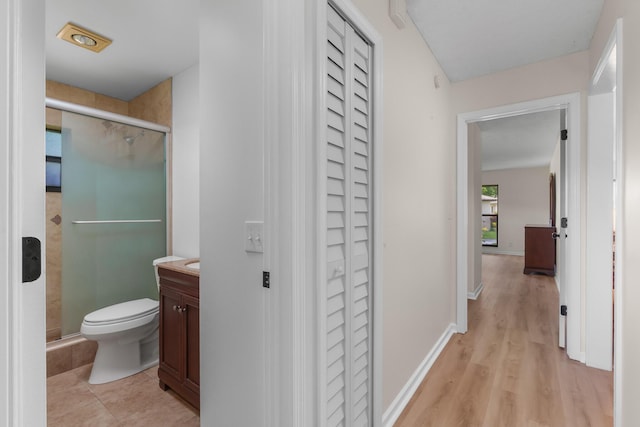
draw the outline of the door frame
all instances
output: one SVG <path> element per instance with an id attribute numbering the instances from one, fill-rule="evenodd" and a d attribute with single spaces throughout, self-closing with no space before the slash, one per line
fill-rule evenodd
<path id="1" fill-rule="evenodd" d="M 582 310 L 580 281 L 581 271 L 580 249 L 581 239 L 580 196 L 581 150 L 581 96 L 579 92 L 578 92 L 458 114 L 457 119 L 457 157 L 456 188 L 457 192 L 456 237 L 456 269 L 457 273 L 456 286 L 456 312 L 457 332 L 464 333 L 468 330 L 467 307 L 467 280 L 470 273 L 467 265 L 469 254 L 468 234 L 470 230 L 468 216 L 469 205 L 468 200 L 469 191 L 468 184 L 469 169 L 468 136 L 468 124 L 538 112 L 567 109 L 569 142 L 568 153 L 570 186 L 568 191 L 571 227 L 575 231 L 567 242 L 567 305 L 571 307 L 570 314 L 567 318 L 568 337 L 567 352 L 570 358 L 584 362 L 584 354 L 580 349 L 581 321 Z"/>
<path id="2" fill-rule="evenodd" d="M 623 327 L 622 306 L 624 291 L 624 284 L 622 278 L 624 242 L 625 237 L 624 230 L 623 200 L 624 194 L 623 145 L 623 87 L 623 18 L 618 18 L 596 66 L 590 84 L 590 97 L 595 93 L 614 93 L 614 106 L 615 112 L 613 148 L 615 152 L 614 175 L 616 182 L 614 194 L 614 203 L 616 235 L 616 241 L 614 271 L 616 272 L 614 282 L 615 287 L 613 316 L 615 325 L 613 337 L 614 361 L 614 388 L 613 392 L 614 426 L 622 426 L 622 349 L 623 345 L 622 334 Z M 588 323 L 585 332 L 587 359 L 589 361 L 590 341 L 598 338 L 592 336 Z M 598 298 L 587 285 L 586 296 L 587 304 L 589 310 L 589 299 Z M 610 60 L 615 51 L 615 73 L 611 73 L 612 64 Z M 586 314 L 588 321 L 592 314 L 588 310 Z"/>
<path id="3" fill-rule="evenodd" d="M 44 77 L 44 35 L 45 7 L 44 0 L 7 0 L 0 5 L 0 15 L 4 17 L 5 29 L 0 37 L 0 52 L 7 60 L 0 65 L 0 81 L 7 95 L 0 97 L 0 151 L 0 168 L 5 176 L 0 181 L 0 234 L 0 270 L 2 277 L 0 296 L 0 387 L 0 424 L 10 426 L 46 426 L 45 305 L 45 270 L 38 280 L 22 284 L 21 236 L 34 236 L 43 243 L 41 253 L 45 253 L 44 194 L 44 167 L 36 167 L 44 157 L 43 131 L 45 122 L 44 115 L 45 84 Z M 31 197 L 38 193 L 42 197 Z"/>
<path id="4" fill-rule="evenodd" d="M 265 250 L 263 258 L 264 269 L 271 272 L 271 288 L 265 301 L 265 412 L 265 426 L 315 425 L 319 417 L 321 369 L 318 355 L 320 302 L 318 285 L 322 273 L 319 262 L 318 241 L 324 230 L 319 222 L 318 174 L 322 167 L 318 159 L 319 142 L 323 139 L 322 130 L 325 76 L 327 6 L 329 2 L 344 13 L 376 47 L 372 66 L 378 71 L 374 76 L 374 108 L 372 112 L 375 138 L 373 183 L 374 187 L 373 226 L 374 251 L 373 292 L 378 296 L 373 303 L 373 426 L 381 425 L 382 411 L 382 207 L 382 39 L 354 5 L 344 0 L 283 0 L 276 2 L 263 0 L 264 22 L 264 100 L 265 122 L 264 179 Z"/>

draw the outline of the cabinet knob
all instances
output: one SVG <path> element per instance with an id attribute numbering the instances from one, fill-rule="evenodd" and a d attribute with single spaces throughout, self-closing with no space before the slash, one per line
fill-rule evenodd
<path id="1" fill-rule="evenodd" d="M 178 311 L 180 307 L 176 305 L 172 305 L 174 306 L 172 307 L 174 311 Z"/>
<path id="2" fill-rule="evenodd" d="M 181 312 L 185 312 L 187 309 L 187 307 L 179 307 L 178 311 Z"/>

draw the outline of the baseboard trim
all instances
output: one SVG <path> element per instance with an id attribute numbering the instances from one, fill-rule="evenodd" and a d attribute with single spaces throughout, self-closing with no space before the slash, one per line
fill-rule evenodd
<path id="1" fill-rule="evenodd" d="M 512 251 L 506 250 L 486 250 L 486 249 L 482 251 L 482 254 L 491 255 L 507 255 L 520 256 L 524 256 L 524 251 L 518 251 L 510 250 Z"/>
<path id="2" fill-rule="evenodd" d="M 429 371 L 433 364 L 457 329 L 455 324 L 451 323 L 446 329 L 431 350 L 424 359 L 391 404 L 383 414 L 382 423 L 383 427 L 392 427 L 399 417 L 406 406 Z"/>
<path id="3" fill-rule="evenodd" d="M 484 286 L 482 282 L 481 282 L 477 288 L 472 292 L 468 292 L 468 299 L 473 300 L 477 300 L 477 299 L 480 295 L 482 291 Z"/>
<path id="4" fill-rule="evenodd" d="M 586 352 L 582 351 L 578 353 L 578 361 L 586 365 Z"/>

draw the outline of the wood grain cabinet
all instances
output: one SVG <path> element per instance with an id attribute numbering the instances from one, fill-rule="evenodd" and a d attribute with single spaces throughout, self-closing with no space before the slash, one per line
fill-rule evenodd
<path id="1" fill-rule="evenodd" d="M 160 333 L 159 366 L 158 373 L 160 387 L 164 390 L 170 388 L 196 408 L 200 408 L 200 381 L 199 346 L 199 277 L 159 266 L 158 273 L 160 280 Z"/>
<path id="2" fill-rule="evenodd" d="M 556 251 L 556 242 L 554 235 L 556 228 L 552 226 L 542 225 L 525 225 L 525 263 L 524 274 L 539 273 L 555 277 Z"/>

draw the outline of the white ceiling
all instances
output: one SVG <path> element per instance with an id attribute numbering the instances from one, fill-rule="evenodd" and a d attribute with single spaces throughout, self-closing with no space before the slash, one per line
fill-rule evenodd
<path id="1" fill-rule="evenodd" d="M 199 38 L 198 0 L 112 0 L 47 0 L 46 21 L 46 54 L 47 78 L 128 101 L 168 78 L 198 63 Z M 458 81 L 586 49 L 588 49 L 604 0 L 406 0 L 409 13 L 451 81 Z M 480 124 L 487 151 L 485 168 L 500 168 L 542 164 L 544 157 L 547 165 L 553 151 L 545 135 L 553 133 L 557 139 L 558 120 L 543 117 L 546 113 L 538 115 L 496 120 Z M 97 54 L 56 38 L 56 34 L 69 21 L 114 40 L 102 53 Z M 553 132 L 547 125 L 553 121 Z"/>
<path id="2" fill-rule="evenodd" d="M 599 18 L 604 0 L 406 0 L 408 12 L 450 80 L 455 82 L 588 49 Z"/>
<path id="3" fill-rule="evenodd" d="M 604 0 L 406 0 L 408 12 L 451 82 L 456 82 L 581 51 L 588 49 L 599 18 Z M 556 111 L 519 116 L 480 123 L 482 144 L 483 170 L 488 170 L 549 165 L 559 134 L 559 113 Z"/>
<path id="4" fill-rule="evenodd" d="M 487 121 L 478 123 L 482 148 L 482 171 L 503 169 L 548 166 L 555 150 L 560 134 L 560 111 L 556 110 L 535 113 Z"/>
<path id="5" fill-rule="evenodd" d="M 198 0 L 137 0 L 133 1 L 119 0 L 46 0 L 46 76 L 50 79 L 128 101 L 141 93 L 197 63 L 199 52 L 199 35 Z M 68 21 L 114 40 L 112 44 L 99 54 L 73 45 L 56 37 L 57 33 Z"/>

